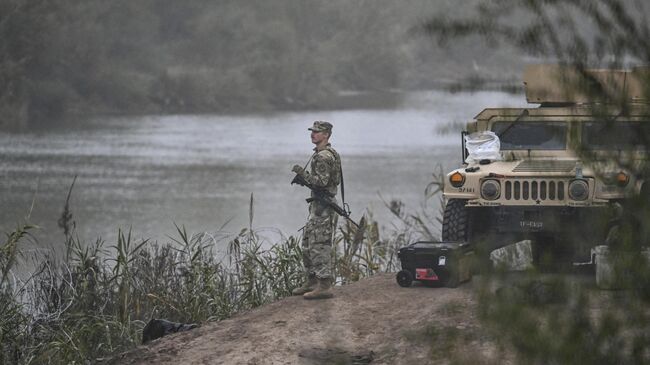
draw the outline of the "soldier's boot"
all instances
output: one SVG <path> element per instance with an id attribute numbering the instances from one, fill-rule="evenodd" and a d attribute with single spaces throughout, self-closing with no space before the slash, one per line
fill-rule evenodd
<path id="1" fill-rule="evenodd" d="M 292 295 L 302 295 L 306 293 L 310 292 L 317 288 L 318 284 L 317 277 L 313 274 L 309 274 L 311 275 L 308 275 L 307 279 L 303 284 L 301 287 L 296 288 L 292 290 Z"/>
<path id="2" fill-rule="evenodd" d="M 331 289 L 331 278 L 322 279 L 318 278 L 318 287 L 314 290 L 310 292 L 305 293 L 303 296 L 304 299 L 327 299 L 333 297 L 333 293 Z"/>

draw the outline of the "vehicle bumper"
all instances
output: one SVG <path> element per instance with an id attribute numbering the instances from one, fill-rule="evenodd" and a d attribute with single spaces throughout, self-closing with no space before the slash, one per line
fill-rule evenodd
<path id="1" fill-rule="evenodd" d="M 487 224 L 491 231 L 499 233 L 507 233 L 546 232 L 551 233 L 583 231 L 589 231 L 593 233 L 606 225 L 608 207 L 565 207 L 511 206 L 500 206 L 496 207 L 471 207 L 475 224 Z"/>

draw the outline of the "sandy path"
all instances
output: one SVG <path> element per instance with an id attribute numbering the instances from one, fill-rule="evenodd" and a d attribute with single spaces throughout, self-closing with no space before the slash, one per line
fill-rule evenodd
<path id="1" fill-rule="evenodd" d="M 299 297 L 290 297 L 220 322 L 206 324 L 193 331 L 171 335 L 114 358 L 110 362 L 116 364 L 420 364 L 448 363 L 451 359 L 462 360 L 481 359 L 482 363 L 494 361 L 494 346 L 481 332 L 475 313 L 476 303 L 471 283 L 455 289 L 416 286 L 404 289 L 397 285 L 392 274 L 381 274 L 344 287 L 336 287 L 333 300 L 307 301 Z"/>

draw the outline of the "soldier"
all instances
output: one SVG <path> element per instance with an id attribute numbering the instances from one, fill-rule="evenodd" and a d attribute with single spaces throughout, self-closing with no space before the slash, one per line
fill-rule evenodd
<path id="1" fill-rule="evenodd" d="M 293 290 L 293 295 L 302 295 L 306 299 L 320 299 L 331 298 L 333 294 L 330 288 L 332 283 L 331 250 L 333 238 L 338 216 L 331 206 L 323 203 L 322 199 L 315 199 L 314 191 L 310 200 L 308 221 L 304 228 L 302 240 L 303 262 L 305 270 L 306 281 L 302 286 Z M 324 191 L 331 201 L 336 202 L 337 189 L 341 178 L 340 156 L 328 143 L 332 133 L 332 124 L 324 121 L 315 121 L 312 127 L 307 129 L 311 131 L 311 142 L 315 144 L 314 153 L 310 159 L 310 173 L 297 164 L 291 170 L 315 188 Z"/>

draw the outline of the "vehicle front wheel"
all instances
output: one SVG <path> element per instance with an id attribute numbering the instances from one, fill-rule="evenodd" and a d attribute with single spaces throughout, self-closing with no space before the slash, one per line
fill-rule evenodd
<path id="1" fill-rule="evenodd" d="M 469 218 L 467 210 L 465 206 L 467 201 L 464 199 L 449 199 L 444 210 L 442 230 L 442 240 L 445 241 L 458 242 L 467 241 L 468 237 Z"/>

